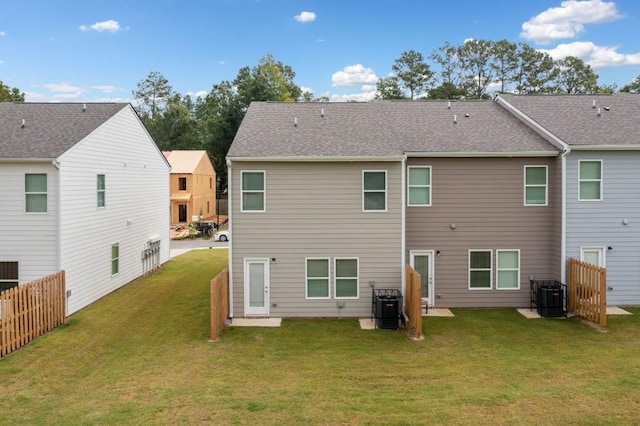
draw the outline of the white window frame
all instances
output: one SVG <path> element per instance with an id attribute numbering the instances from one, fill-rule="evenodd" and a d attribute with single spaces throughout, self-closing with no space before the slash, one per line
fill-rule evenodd
<path id="1" fill-rule="evenodd" d="M 104 174 L 97 174 L 96 177 L 97 199 L 97 208 L 102 209 L 106 208 L 106 175 Z M 100 177 L 102 176 L 103 186 L 102 190 L 100 187 Z M 102 194 L 102 205 L 100 205 L 100 194 Z"/>
<path id="2" fill-rule="evenodd" d="M 577 172 L 578 182 L 578 186 L 577 190 L 578 194 L 578 200 L 582 202 L 595 202 L 603 200 L 603 185 L 604 177 L 603 160 L 593 159 L 582 159 L 578 161 L 578 168 Z M 588 163 L 587 162 L 593 163 L 597 162 L 600 163 L 600 179 L 582 179 L 580 174 L 582 163 Z M 581 184 L 584 182 L 599 182 L 599 193 L 600 197 L 597 199 L 585 199 L 581 198 Z"/>
<path id="3" fill-rule="evenodd" d="M 581 246 L 580 249 L 580 260 L 584 262 L 584 256 L 585 252 L 598 252 L 601 261 L 601 265 L 596 265 L 602 267 L 606 267 L 606 247 L 602 246 Z"/>
<path id="4" fill-rule="evenodd" d="M 544 165 L 525 165 L 524 168 L 524 206 L 548 206 L 548 166 Z M 545 185 L 537 184 L 527 184 L 527 168 L 544 168 L 545 174 Z M 527 203 L 527 188 L 539 188 L 544 186 L 545 192 L 544 198 L 544 203 Z"/>
<path id="5" fill-rule="evenodd" d="M 306 257 L 305 260 L 305 298 L 307 299 L 316 300 L 331 299 L 331 259 L 328 257 Z M 320 297 L 310 296 L 308 291 L 309 287 L 309 278 L 316 279 L 322 279 L 326 278 L 327 282 L 327 297 Z M 322 260 L 327 262 L 327 277 L 308 277 L 308 260 Z"/>
<path id="6" fill-rule="evenodd" d="M 333 264 L 333 276 L 334 298 L 337 300 L 359 299 L 359 289 L 360 285 L 359 276 L 360 263 L 358 257 L 335 257 Z M 337 285 L 338 279 L 356 279 L 356 296 L 342 297 L 337 297 Z M 357 266 L 356 277 L 337 277 L 337 262 L 340 260 L 355 260 Z"/>
<path id="7" fill-rule="evenodd" d="M 119 262 L 120 256 L 120 250 L 119 243 L 115 243 L 111 245 L 111 276 L 116 276 L 119 274 L 120 266 Z M 114 257 L 113 252 L 114 247 L 117 247 L 118 252 L 117 256 Z M 114 274 L 114 264 L 116 267 L 116 271 Z"/>
<path id="8" fill-rule="evenodd" d="M 48 173 L 25 173 L 25 185 L 24 190 L 25 196 L 24 201 L 25 199 L 25 213 L 32 214 L 44 214 L 48 213 Z M 35 175 L 41 175 L 45 176 L 45 183 L 46 187 L 44 192 L 28 192 L 26 186 L 27 176 L 33 176 Z M 29 211 L 28 208 L 27 197 L 28 199 L 29 195 L 45 195 L 45 211 Z"/>
<path id="9" fill-rule="evenodd" d="M 388 207 L 387 190 L 388 186 L 387 177 L 387 170 L 362 170 L 362 211 L 367 213 L 374 212 L 386 212 Z M 365 173 L 384 173 L 384 190 L 365 190 Z M 376 209 L 374 210 L 365 208 L 365 193 L 379 193 L 384 191 L 384 209 Z"/>
<path id="10" fill-rule="evenodd" d="M 430 207 L 432 204 L 432 194 L 433 196 L 432 187 L 432 166 L 408 166 L 407 175 L 407 205 L 409 206 Z M 410 192 L 411 188 L 427 188 L 429 191 L 429 196 L 428 203 L 424 204 L 412 204 L 410 201 Z M 411 184 L 410 179 L 410 169 L 427 169 L 429 176 L 429 184 Z"/>
<path id="11" fill-rule="evenodd" d="M 241 212 L 253 213 L 257 213 L 266 212 L 266 170 L 242 170 L 240 177 L 240 192 Z M 243 190 L 244 175 L 248 173 L 261 173 L 263 176 L 263 190 Z M 261 193 L 263 201 L 263 206 L 262 210 L 250 209 L 245 209 L 244 204 L 244 193 Z"/>
<path id="12" fill-rule="evenodd" d="M 504 291 L 513 290 L 520 290 L 520 283 L 521 285 L 520 274 L 521 262 L 520 249 L 496 249 L 496 256 L 495 264 L 496 276 L 496 290 Z M 517 271 L 517 287 L 508 287 L 500 288 L 499 272 L 502 271 Z M 517 252 L 517 268 L 500 268 L 499 255 L 504 252 Z"/>
<path id="13" fill-rule="evenodd" d="M 475 291 L 485 291 L 493 289 L 493 249 L 468 249 L 468 290 Z M 471 268 L 471 252 L 488 252 L 489 254 L 490 264 L 488 268 Z M 471 287 L 471 271 L 489 271 L 489 276 L 490 278 L 489 283 L 489 287 Z"/>

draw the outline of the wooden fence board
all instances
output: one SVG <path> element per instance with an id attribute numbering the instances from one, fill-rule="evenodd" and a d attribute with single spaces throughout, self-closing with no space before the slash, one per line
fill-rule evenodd
<path id="1" fill-rule="evenodd" d="M 0 356 L 4 356 L 14 351 L 66 321 L 65 284 L 65 274 L 63 270 L 59 272 L 12 289 L 0 292 Z"/>
<path id="2" fill-rule="evenodd" d="M 598 324 L 603 327 L 607 326 L 606 305 L 606 268 L 580 261 L 574 258 L 569 258 L 569 310 L 575 313 L 576 315 Z"/>
<path id="3" fill-rule="evenodd" d="M 229 315 L 229 269 L 225 267 L 215 278 L 211 280 L 211 293 L 210 291 L 211 299 L 210 305 L 211 313 L 211 329 L 210 340 L 213 341 L 218 340 L 222 331 L 225 327 L 226 321 Z"/>
<path id="4" fill-rule="evenodd" d="M 414 268 L 409 265 L 406 265 L 405 302 L 405 313 L 408 318 L 408 326 L 409 332 L 412 338 L 419 340 L 424 338 L 422 331 L 422 315 L 421 308 L 422 304 L 421 291 L 421 276 Z"/>

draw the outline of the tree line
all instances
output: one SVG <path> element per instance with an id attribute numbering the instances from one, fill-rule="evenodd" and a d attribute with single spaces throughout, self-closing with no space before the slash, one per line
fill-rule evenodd
<path id="1" fill-rule="evenodd" d="M 421 53 L 411 50 L 402 52 L 391 66 L 390 76 L 378 79 L 375 99 L 477 99 L 489 97 L 489 88 L 498 87 L 498 91 L 526 94 L 547 94 L 614 93 L 617 89 L 616 85 L 598 85 L 598 78 L 589 65 L 580 59 L 572 56 L 555 61 L 545 52 L 541 52 L 524 43 L 514 43 L 507 41 L 469 40 L 458 46 L 446 42 L 428 56 L 430 64 Z M 220 180 L 219 189 L 227 188 L 226 154 L 250 103 L 254 101 L 311 102 L 328 102 L 327 97 L 315 97 L 312 93 L 303 91 L 294 81 L 296 75 L 292 67 L 276 60 L 271 54 L 267 54 L 253 67 L 245 66 L 238 71 L 235 79 L 214 84 L 206 96 L 194 99 L 174 91 L 168 80 L 158 71 L 150 72 L 146 78 L 138 83 L 132 93 L 139 116 L 161 150 L 207 150 Z M 24 94 L 18 88 L 6 86 L 0 80 L 0 101 L 24 102 Z M 619 90 L 637 93 L 640 89 L 640 75 Z"/>

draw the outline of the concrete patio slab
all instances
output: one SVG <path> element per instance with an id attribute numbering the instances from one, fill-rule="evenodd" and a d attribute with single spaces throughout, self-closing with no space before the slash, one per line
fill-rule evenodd
<path id="1" fill-rule="evenodd" d="M 366 330 L 372 330 L 376 328 L 375 321 L 370 318 L 360 318 L 359 321 L 361 329 Z"/>
<path id="2" fill-rule="evenodd" d="M 429 308 L 426 314 L 424 312 L 422 316 L 435 317 L 454 317 L 454 315 L 449 309 L 443 308 Z"/>
<path id="3" fill-rule="evenodd" d="M 537 310 L 535 310 L 527 308 L 521 308 L 516 310 L 526 318 L 530 319 L 541 318 L 541 317 L 537 312 Z"/>
<path id="4" fill-rule="evenodd" d="M 233 318 L 230 325 L 232 326 L 245 327 L 280 327 L 282 318 Z"/>
<path id="5" fill-rule="evenodd" d="M 618 307 L 612 306 L 607 306 L 606 309 L 606 314 L 609 315 L 632 315 L 634 314 L 630 312 Z"/>

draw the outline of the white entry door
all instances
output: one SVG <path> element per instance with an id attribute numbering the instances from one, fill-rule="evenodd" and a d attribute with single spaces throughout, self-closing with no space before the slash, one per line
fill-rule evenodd
<path id="1" fill-rule="evenodd" d="M 269 304 L 269 264 L 268 259 L 245 259 L 244 277 L 245 303 L 245 315 L 269 316 L 269 312 L 268 308 Z"/>
<path id="2" fill-rule="evenodd" d="M 434 306 L 434 282 L 433 278 L 434 274 L 433 255 L 433 251 L 410 251 L 410 264 L 421 276 L 421 289 L 423 302 L 430 306 Z"/>

